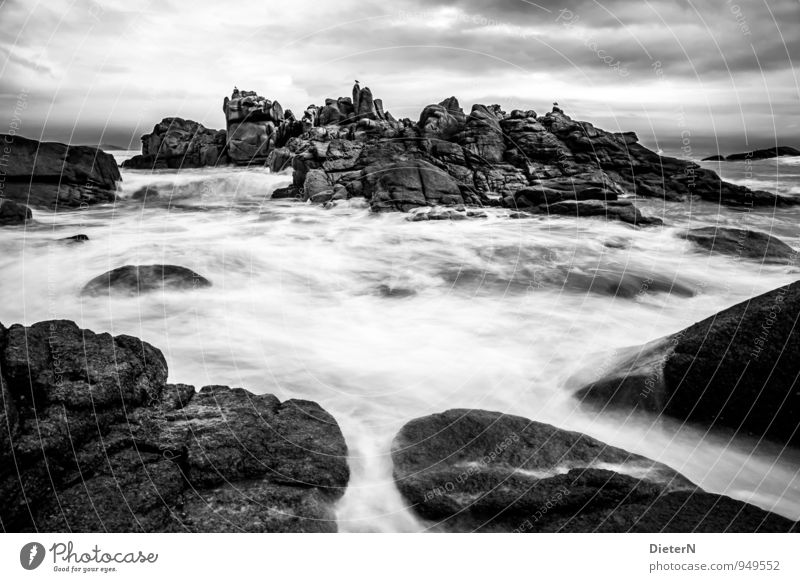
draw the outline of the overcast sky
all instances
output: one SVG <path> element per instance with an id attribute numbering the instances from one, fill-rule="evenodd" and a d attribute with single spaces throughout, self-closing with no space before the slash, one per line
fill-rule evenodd
<path id="1" fill-rule="evenodd" d="M 673 152 L 688 137 L 693 156 L 716 150 L 715 139 L 726 152 L 778 143 L 800 145 L 800 94 L 797 65 L 800 60 L 800 4 L 797 0 L 640 0 L 634 1 L 549 0 L 443 1 L 403 0 L 369 3 L 362 0 L 312 1 L 238 0 L 232 4 L 217 1 L 51 0 L 0 0 L 0 133 L 20 111 L 20 135 L 81 143 L 134 143 L 164 116 L 191 118 L 213 128 L 223 128 L 222 99 L 236 85 L 276 100 L 297 111 L 330 97 L 349 95 L 354 78 L 369 86 L 395 116 L 417 118 L 423 106 L 455 94 L 467 111 L 473 103 L 498 103 L 508 110 L 519 108 L 545 113 L 556 100 L 568 114 L 611 130 L 635 130 L 646 144 Z"/>

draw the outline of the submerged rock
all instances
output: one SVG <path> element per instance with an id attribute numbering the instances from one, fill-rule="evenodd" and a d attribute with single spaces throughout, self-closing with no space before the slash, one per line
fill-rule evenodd
<path id="1" fill-rule="evenodd" d="M 402 428 L 391 446 L 395 482 L 412 510 L 428 521 L 433 529 L 460 532 L 785 532 L 799 529 L 795 522 L 724 496 L 706 493 L 671 468 L 580 434 L 516 416 L 480 410 L 451 410 L 413 420 Z"/>
<path id="2" fill-rule="evenodd" d="M 6 331 L 0 324 L 0 363 L 3 397 L 0 401 L 0 521 L 5 531 L 144 532 L 233 532 L 336 531 L 333 503 L 342 495 L 348 481 L 347 448 L 336 421 L 316 403 L 299 400 L 279 401 L 274 395 L 255 395 L 238 387 L 208 386 L 195 393 L 193 386 L 166 384 L 167 365 L 160 351 L 135 337 L 93 333 L 67 321 L 48 321 L 27 328 L 14 324 Z"/>
<path id="3" fill-rule="evenodd" d="M 584 201 L 566 201 L 545 205 L 539 209 L 540 213 L 571 216 L 583 218 L 588 217 L 602 217 L 608 220 L 618 220 L 636 226 L 657 226 L 662 224 L 661 218 L 653 217 L 645 217 L 631 201 L 624 200 L 605 202 L 598 200 L 586 200 Z"/>
<path id="4" fill-rule="evenodd" d="M 800 385 L 797 380 L 800 375 L 800 333 L 798 329 L 800 314 L 800 282 L 795 282 L 736 305 L 675 334 L 638 348 L 631 348 L 617 365 L 615 371 L 598 379 L 577 392 L 577 398 L 600 409 L 638 409 L 667 415 L 680 420 L 711 428 L 719 428 L 773 441 L 794 447 L 800 447 Z"/>
<path id="5" fill-rule="evenodd" d="M 797 254 L 791 247 L 779 239 L 768 234 L 747 229 L 725 228 L 711 226 L 688 230 L 686 238 L 699 246 L 712 252 L 758 260 L 764 262 L 773 262 L 795 258 Z"/>
<path id="6" fill-rule="evenodd" d="M 127 265 L 112 270 L 89 281 L 82 289 L 82 295 L 95 295 L 113 293 L 124 293 L 135 295 L 161 289 L 176 289 L 181 290 L 202 288 L 211 286 L 211 281 L 187 268 L 173 265 Z"/>
<path id="7" fill-rule="evenodd" d="M 0 226 L 18 225 L 23 224 L 32 219 L 32 210 L 23 204 L 18 203 L 12 200 L 0 199 Z"/>
<path id="8" fill-rule="evenodd" d="M 113 201 L 121 176 L 114 157 L 96 148 L 87 146 L 74 146 L 53 142 L 42 142 L 17 136 L 0 134 L 0 139 L 8 150 L 5 157 L 7 161 L 3 168 L 5 179 L 4 198 L 36 207 L 56 208 L 71 207 Z"/>

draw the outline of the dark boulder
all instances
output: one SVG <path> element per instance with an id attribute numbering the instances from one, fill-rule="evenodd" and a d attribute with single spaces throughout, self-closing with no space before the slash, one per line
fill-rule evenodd
<path id="1" fill-rule="evenodd" d="M 797 523 L 728 497 L 705 493 L 672 468 L 582 435 L 516 416 L 479 410 L 451 410 L 411 421 L 402 428 L 391 446 L 395 482 L 412 510 L 431 523 L 433 529 L 460 532 L 749 532 L 764 531 L 785 532 L 798 529 Z"/>
<path id="2" fill-rule="evenodd" d="M 23 224 L 32 219 L 32 213 L 31 209 L 24 205 L 8 199 L 0 199 L 0 226 L 18 225 Z"/>
<path id="3" fill-rule="evenodd" d="M 299 400 L 280 401 L 272 395 L 255 395 L 238 387 L 208 386 L 196 393 L 193 386 L 166 384 L 167 366 L 159 350 L 133 337 L 91 333 L 67 321 L 50 321 L 24 328 L 15 324 L 6 331 L 0 326 L 2 395 L 0 417 L 0 523 L 5 531 L 142 532 L 309 532 L 337 530 L 332 504 L 343 494 L 349 477 L 346 444 L 334 419 L 315 403 Z"/>
<path id="4" fill-rule="evenodd" d="M 788 245 L 779 239 L 768 234 L 747 229 L 727 228 L 711 226 L 688 230 L 685 237 L 699 246 L 712 252 L 758 260 L 764 262 L 770 262 L 785 261 L 796 257 L 796 252 Z"/>
<path id="5" fill-rule="evenodd" d="M 463 203 L 461 192 L 455 180 L 443 170 L 423 160 L 414 160 L 407 162 L 399 162 L 386 165 L 380 164 L 367 167 L 364 172 L 362 193 L 370 200 L 371 208 L 376 211 L 393 210 L 407 211 L 415 207 L 440 204 L 450 205 Z"/>
<path id="6" fill-rule="evenodd" d="M 89 281 L 82 289 L 82 295 L 97 295 L 113 293 L 122 293 L 134 295 L 162 289 L 186 290 L 207 287 L 211 286 L 211 281 L 187 268 L 173 265 L 127 265 L 112 270 Z"/>
<path id="7" fill-rule="evenodd" d="M 85 146 L 71 146 L 54 142 L 41 142 L 21 137 L 0 134 L 0 139 L 7 147 L 7 162 L 3 168 L 6 180 L 4 196 L 8 199 L 34 206 L 47 207 L 74 207 L 82 205 L 114 201 L 117 183 L 121 178 L 117 164 L 113 156 L 93 147 Z"/>
<path id="8" fill-rule="evenodd" d="M 800 333 L 797 328 L 800 315 L 800 282 L 795 282 L 736 305 L 675 334 L 638 348 L 631 348 L 617 364 L 614 372 L 599 378 L 576 393 L 579 399 L 600 409 L 639 409 L 667 415 L 682 421 L 770 440 L 794 447 L 800 446 L 800 391 L 798 380 L 800 373 Z"/>

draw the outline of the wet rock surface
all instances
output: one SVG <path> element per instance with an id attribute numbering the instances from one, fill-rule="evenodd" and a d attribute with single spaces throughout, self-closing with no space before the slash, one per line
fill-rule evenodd
<path id="1" fill-rule="evenodd" d="M 109 294 L 122 294 L 135 295 L 163 289 L 188 290 L 209 287 L 212 283 L 204 277 L 187 268 L 174 265 L 126 265 L 112 270 L 89 281 L 83 288 L 81 294 L 91 296 Z"/>
<path id="2" fill-rule="evenodd" d="M 800 446 L 800 391 L 797 386 L 800 372 L 798 320 L 800 316 L 800 282 L 795 282 L 726 309 L 679 332 L 638 348 L 631 348 L 613 373 L 598 379 L 577 392 L 577 398 L 600 409 L 639 409 L 662 414 L 710 428 L 719 428 L 796 447 Z"/>
<path id="3" fill-rule="evenodd" d="M 764 262 L 785 262 L 796 257 L 796 251 L 778 238 L 762 232 L 747 229 L 723 228 L 711 226 L 688 230 L 686 238 L 702 248 L 712 252 Z"/>
<path id="4" fill-rule="evenodd" d="M 410 508 L 429 522 L 431 529 L 460 532 L 715 532 L 796 531 L 797 523 L 728 497 L 706 493 L 669 467 L 604 443 L 590 437 L 519 417 L 481 410 L 460 409 L 418 418 L 405 425 L 394 439 L 392 453 L 395 482 Z"/>
<path id="5" fill-rule="evenodd" d="M 250 532 L 336 531 L 332 504 L 342 495 L 348 482 L 347 449 L 336 421 L 316 403 L 300 400 L 280 401 L 272 395 L 255 395 L 241 388 L 209 385 L 196 392 L 193 386 L 166 383 L 168 367 L 160 350 L 131 336 L 96 334 L 69 321 L 48 321 L 29 326 L 0 327 L 2 398 L 0 419 L 0 525 L 4 531 L 145 532 Z"/>

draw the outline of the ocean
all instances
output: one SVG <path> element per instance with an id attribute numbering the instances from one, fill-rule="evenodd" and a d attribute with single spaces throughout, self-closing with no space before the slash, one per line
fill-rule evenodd
<path id="1" fill-rule="evenodd" d="M 587 372 L 607 368 L 616 350 L 674 333 L 733 304 L 800 278 L 797 265 L 769 265 L 705 252 L 681 238 L 687 228 L 714 225 L 752 228 L 775 235 L 800 249 L 800 208 L 731 209 L 704 202 L 637 201 L 643 213 L 664 218 L 664 227 L 641 229 L 593 218 L 543 217 L 514 220 L 506 209 L 488 209 L 486 218 L 458 221 L 409 222 L 402 213 L 373 215 L 362 201 L 351 200 L 331 209 L 293 201 L 269 199 L 274 189 L 289 184 L 291 175 L 275 175 L 264 169 L 218 168 L 150 173 L 124 170 L 119 202 L 56 214 L 34 210 L 34 224 L 0 229 L 0 295 L 6 299 L 0 312 L 4 325 L 66 318 L 95 331 L 138 336 L 164 351 L 172 382 L 241 386 L 258 393 L 317 401 L 338 420 L 349 445 L 352 479 L 337 511 L 340 531 L 423 531 L 429 526 L 409 512 L 391 480 L 390 442 L 404 422 L 451 408 L 481 408 L 516 414 L 584 433 L 672 466 L 707 490 L 740 499 L 791 518 L 800 520 L 800 457 L 796 451 L 640 415 L 600 415 L 579 407 L 572 395 Z M 123 264 L 175 264 L 190 268 L 213 281 L 212 288 L 188 292 L 164 291 L 135 297 L 82 297 L 79 290 L 91 278 Z M 702 162 L 732 182 L 800 197 L 800 157 L 750 162 Z M 160 195 L 144 204 L 130 196 L 145 185 L 157 188 Z M 67 244 L 57 239 L 81 233 L 89 236 L 87 244 Z M 136 152 L 115 152 L 120 160 Z"/>

